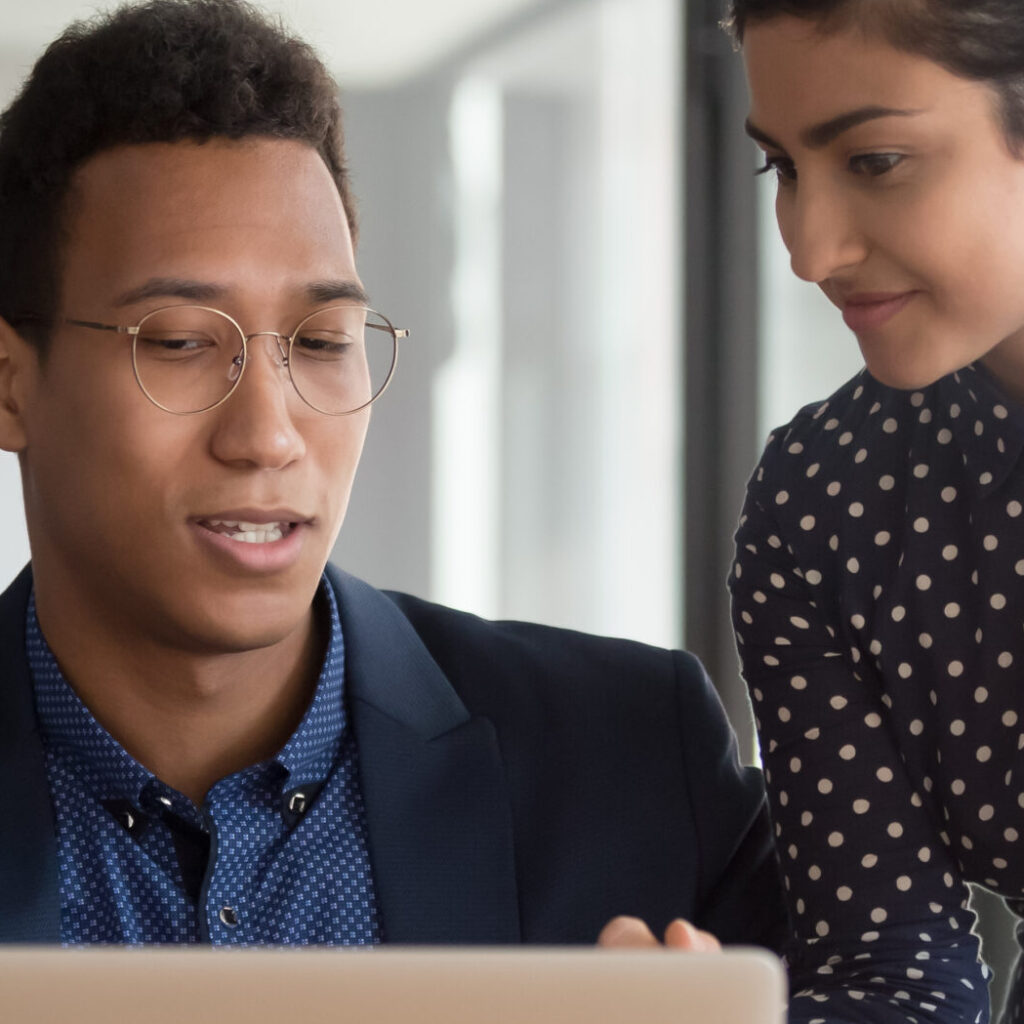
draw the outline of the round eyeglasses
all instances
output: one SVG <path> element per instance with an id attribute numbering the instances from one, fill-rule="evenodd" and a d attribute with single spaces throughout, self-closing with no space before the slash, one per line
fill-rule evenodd
<path id="1" fill-rule="evenodd" d="M 246 334 L 232 317 L 216 308 L 194 305 L 173 305 L 152 310 L 131 327 L 61 317 L 55 322 L 131 335 L 132 364 L 136 381 L 147 398 L 160 408 L 175 415 L 205 412 L 223 403 L 239 384 L 247 362 L 249 340 L 263 336 L 272 338 L 296 392 L 307 405 L 324 414 L 335 416 L 353 414 L 367 407 L 385 390 L 393 375 L 397 359 L 397 339 L 409 337 L 409 330 L 395 328 L 384 315 L 362 306 L 344 304 L 319 309 L 304 318 L 290 336 L 267 330 Z"/>

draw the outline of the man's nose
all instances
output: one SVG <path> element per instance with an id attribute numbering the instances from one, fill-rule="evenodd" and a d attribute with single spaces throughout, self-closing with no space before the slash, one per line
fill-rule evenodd
<path id="1" fill-rule="evenodd" d="M 777 201 L 777 211 L 781 233 L 790 255 L 792 271 L 801 279 L 818 284 L 862 262 L 867 252 L 866 240 L 852 204 L 834 190 L 812 185 L 806 185 L 801 181 L 794 196 Z"/>
<path id="2" fill-rule="evenodd" d="M 212 443 L 215 456 L 226 463 L 264 469 L 280 469 L 302 457 L 305 451 L 305 441 L 296 421 L 296 413 L 305 408 L 291 382 L 286 365 L 287 345 L 275 334 L 255 334 L 248 339 L 245 365 L 241 380 L 228 399 L 214 412 L 218 417 Z"/>

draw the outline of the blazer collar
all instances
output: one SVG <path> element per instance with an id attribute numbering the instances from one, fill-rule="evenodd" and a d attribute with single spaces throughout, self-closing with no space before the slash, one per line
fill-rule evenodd
<path id="1" fill-rule="evenodd" d="M 36 721 L 32 686 L 25 651 L 24 627 L 27 604 L 32 585 L 31 569 L 26 568 L 0 597 L 0 790 L 0 943 L 60 942 L 59 876 L 56 852 L 55 825 L 46 772 L 45 759 Z"/>
<path id="2" fill-rule="evenodd" d="M 346 692 L 350 700 L 363 702 L 411 730 L 424 741 L 432 740 L 468 722 L 469 712 L 407 618 L 384 593 L 329 564 L 326 573 L 338 599 L 346 659 Z"/>
<path id="3" fill-rule="evenodd" d="M 497 736 L 491 721 L 471 715 L 407 618 L 383 593 L 329 566 L 328 575 L 338 594 L 346 651 L 346 685 L 357 742 L 370 852 L 385 941 L 405 943 L 517 943 L 521 941 L 510 804 Z"/>

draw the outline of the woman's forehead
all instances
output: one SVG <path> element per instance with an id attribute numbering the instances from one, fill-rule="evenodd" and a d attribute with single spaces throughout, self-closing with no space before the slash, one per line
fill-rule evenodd
<path id="1" fill-rule="evenodd" d="M 938 64 L 850 28 L 823 34 L 813 22 L 785 16 L 752 26 L 746 35 L 743 52 L 751 101 L 750 122 L 770 134 L 773 130 L 804 130 L 856 110 L 873 107 L 920 111 L 929 109 L 945 95 L 966 88 L 983 88 L 951 74 Z"/>

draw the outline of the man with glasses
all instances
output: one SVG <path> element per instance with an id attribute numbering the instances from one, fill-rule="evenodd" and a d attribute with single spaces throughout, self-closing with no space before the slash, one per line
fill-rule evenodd
<path id="1" fill-rule="evenodd" d="M 535 626 L 490 623 L 400 594 L 384 594 L 325 564 L 343 518 L 374 401 L 386 387 L 407 332 L 370 308 L 355 266 L 353 216 L 334 84 L 310 50 L 248 7 L 228 0 L 155 0 L 70 29 L 49 48 L 0 124 L 0 446 L 19 455 L 33 561 L 0 600 L 0 942 L 302 944 L 592 942 L 613 915 L 633 914 L 661 927 L 681 915 L 729 940 L 775 943 L 781 916 L 759 775 L 737 764 L 735 746 L 711 687 L 692 656 Z"/>

